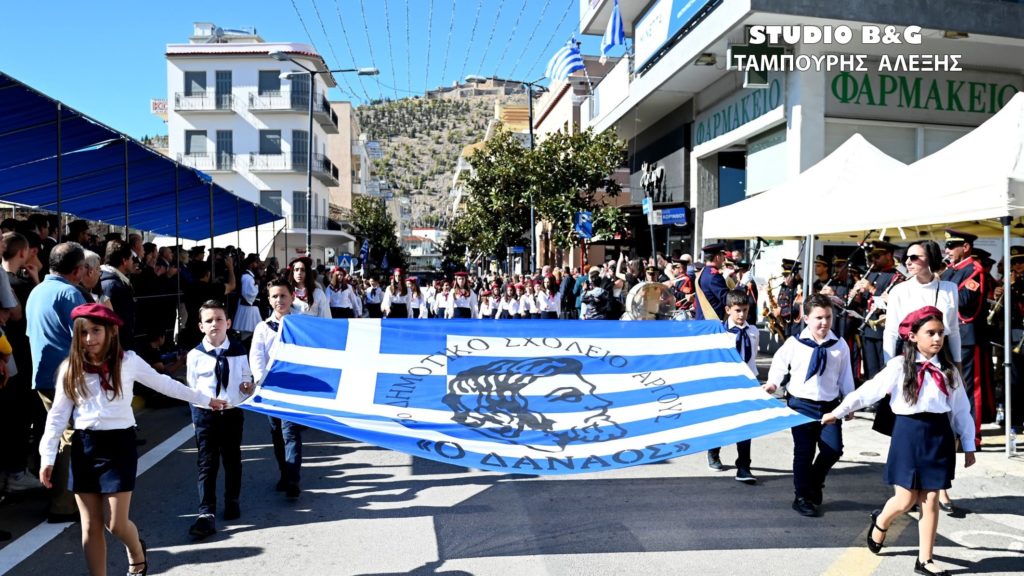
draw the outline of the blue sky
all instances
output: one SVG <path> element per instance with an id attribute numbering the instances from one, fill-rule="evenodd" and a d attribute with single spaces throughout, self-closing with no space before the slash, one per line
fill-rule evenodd
<path id="1" fill-rule="evenodd" d="M 542 77 L 549 57 L 578 30 L 580 0 L 183 0 L 160 3 L 135 0 L 44 0 L 6 3 L 0 27 L 0 70 L 115 128 L 136 137 L 167 133 L 163 122 L 149 113 L 150 98 L 166 98 L 165 44 L 186 42 L 195 21 L 210 21 L 224 28 L 254 28 L 267 41 L 312 42 L 331 67 L 374 66 L 382 71 L 378 78 L 337 77 L 342 89 L 350 88 L 358 98 L 335 90 L 331 97 L 360 103 L 368 97 L 399 98 L 450 83 L 469 74 L 493 75 L 530 81 Z M 600 37 L 582 37 L 584 54 L 597 54 Z"/>

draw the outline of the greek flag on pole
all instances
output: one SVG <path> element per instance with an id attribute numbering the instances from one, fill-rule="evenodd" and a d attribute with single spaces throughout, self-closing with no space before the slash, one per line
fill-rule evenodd
<path id="1" fill-rule="evenodd" d="M 416 456 L 473 468 L 530 474 L 561 474 L 597 471 L 664 460 L 779 431 L 809 421 L 763 392 L 736 351 L 734 337 L 713 321 L 584 322 L 532 320 L 514 321 L 382 319 L 335 320 L 289 314 L 284 320 L 269 372 L 255 394 L 241 407 Z"/>
<path id="2" fill-rule="evenodd" d="M 545 73 L 545 76 L 555 81 L 565 81 L 571 72 L 584 68 L 584 64 L 582 56 L 579 49 L 579 44 L 574 37 L 551 58 Z"/>
<path id="3" fill-rule="evenodd" d="M 602 65 L 606 63 L 609 51 L 615 46 L 620 45 L 624 45 L 625 41 L 624 27 L 619 6 L 618 0 L 615 0 L 611 16 L 609 21 L 601 43 L 601 54 L 599 61 Z"/>

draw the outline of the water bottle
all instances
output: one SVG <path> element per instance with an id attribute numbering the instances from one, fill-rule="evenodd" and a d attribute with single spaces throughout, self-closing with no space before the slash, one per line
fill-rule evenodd
<path id="1" fill-rule="evenodd" d="M 1003 405 L 1000 402 L 997 406 L 997 408 L 995 417 L 995 421 L 998 426 L 1002 426 L 1004 422 L 1005 416 Z"/>
<path id="2" fill-rule="evenodd" d="M 1008 441 L 1009 450 L 1011 454 L 1016 454 L 1017 450 L 1017 445 L 1016 428 L 1011 428 L 1010 431 Z"/>

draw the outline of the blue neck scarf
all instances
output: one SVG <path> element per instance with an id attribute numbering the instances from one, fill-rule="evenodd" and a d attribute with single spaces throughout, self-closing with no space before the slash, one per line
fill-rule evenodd
<path id="1" fill-rule="evenodd" d="M 826 368 L 828 355 L 827 349 L 836 344 L 839 340 L 833 339 L 827 340 L 820 345 L 812 339 L 806 338 L 797 338 L 799 342 L 813 349 L 812 357 L 805 377 L 805 381 L 816 375 L 820 376 L 824 374 Z"/>
<path id="2" fill-rule="evenodd" d="M 723 323 L 726 327 L 729 333 L 735 334 L 735 343 L 736 349 L 745 362 L 749 362 L 749 361 L 753 354 L 750 338 L 747 336 L 745 327 L 741 328 L 736 326 L 728 327 L 727 323 Z"/>

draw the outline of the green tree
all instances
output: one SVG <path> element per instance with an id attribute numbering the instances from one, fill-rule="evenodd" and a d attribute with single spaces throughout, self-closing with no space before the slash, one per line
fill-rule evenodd
<path id="1" fill-rule="evenodd" d="M 482 252 L 503 259 L 507 246 L 528 244 L 530 203 L 532 199 L 538 221 L 544 219 L 552 223 L 553 240 L 560 248 L 571 248 L 580 242 L 573 229 L 576 212 L 583 211 L 595 212 L 595 234 L 614 234 L 626 228 L 626 216 L 617 208 L 607 204 L 606 199 L 616 196 L 622 187 L 610 177 L 625 160 L 626 148 L 611 130 L 596 135 L 592 130 L 575 134 L 558 132 L 551 135 L 532 151 L 524 148 L 517 138 L 499 127 L 494 137 L 469 158 L 475 172 L 466 182 L 467 196 L 464 200 L 464 211 L 453 223 L 449 251 L 461 258 L 467 245 L 476 253 Z"/>
<path id="2" fill-rule="evenodd" d="M 594 212 L 595 234 L 613 234 L 625 227 L 625 217 L 618 209 L 606 203 L 606 199 L 617 196 L 622 187 L 611 177 L 614 171 L 624 163 L 626 156 L 626 147 L 610 129 L 598 134 L 591 130 L 572 134 L 560 131 L 550 135 L 538 145 L 534 153 L 532 167 L 535 172 L 534 204 L 540 216 L 552 224 L 552 238 L 560 248 L 566 249 L 577 245 L 579 240 L 574 231 L 575 215 L 582 210 Z"/>
<path id="3" fill-rule="evenodd" d="M 364 268 L 368 270 L 380 266 L 386 253 L 389 267 L 405 267 L 406 258 L 396 235 L 396 225 L 381 198 L 360 195 L 353 198 L 349 218 L 351 229 L 357 240 L 357 246 L 361 246 L 363 240 L 369 240 L 370 248 L 369 262 L 364 264 Z"/>

